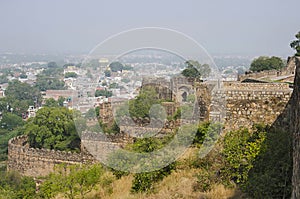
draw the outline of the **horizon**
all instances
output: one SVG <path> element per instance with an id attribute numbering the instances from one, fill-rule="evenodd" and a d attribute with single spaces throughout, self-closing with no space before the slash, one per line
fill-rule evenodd
<path id="1" fill-rule="evenodd" d="M 103 1 L 60 1 L 56 0 L 39 2 L 35 0 L 21 1 L 13 0 L 0 2 L 0 21 L 2 25 L 2 32 L 0 36 L 0 53 L 27 54 L 86 54 L 98 44 L 112 35 L 131 29 L 143 27 L 159 27 L 172 29 L 183 33 L 194 39 L 199 43 L 212 55 L 238 55 L 253 56 L 264 55 L 269 56 L 273 55 L 285 57 L 294 53 L 289 45 L 299 30 L 297 11 L 300 1 L 290 0 L 285 2 L 268 0 L 263 2 L 257 0 L 250 2 L 241 2 L 237 0 L 232 0 L 224 2 L 215 1 L 196 1 L 192 0 L 185 2 L 159 1 L 142 2 L 135 0 L 129 2 Z"/>

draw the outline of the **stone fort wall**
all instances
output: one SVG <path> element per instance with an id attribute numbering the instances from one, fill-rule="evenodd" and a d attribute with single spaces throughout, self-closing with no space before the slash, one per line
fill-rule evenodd
<path id="1" fill-rule="evenodd" d="M 222 90 L 213 94 L 215 98 L 224 99 L 225 103 L 223 108 L 225 109 L 225 130 L 235 130 L 244 127 L 251 128 L 253 124 L 258 123 L 272 124 L 284 109 L 290 98 L 292 91 L 287 84 L 279 83 L 250 83 L 228 82 L 224 82 Z M 22 175 L 33 176 L 43 176 L 49 174 L 57 164 L 63 163 L 70 164 L 79 164 L 96 161 L 92 156 L 86 153 L 75 153 L 58 151 L 43 149 L 39 149 L 29 148 L 26 136 L 20 136 L 10 140 L 8 144 L 8 170 L 18 170 Z M 124 135 L 117 138 L 106 140 L 92 133 L 89 133 L 82 137 L 82 141 L 83 145 L 93 147 L 88 150 L 95 149 L 95 152 L 100 154 L 101 157 L 105 156 L 107 151 L 120 148 L 124 142 L 132 142 L 129 138 Z M 211 102 L 213 101 L 212 96 L 209 96 L 209 88 L 202 84 L 196 91 L 197 99 L 199 100 L 201 111 L 206 111 L 202 118 L 207 118 L 207 112 L 212 111 Z M 128 131 L 125 126 L 121 126 L 121 131 Z M 97 142 L 105 142 L 99 147 Z M 165 129 L 170 126 L 164 126 Z M 138 130 L 134 127 L 134 131 Z M 213 111 L 217 112 L 215 108 Z"/>
<path id="2" fill-rule="evenodd" d="M 226 110 L 225 125 L 225 129 L 230 130 L 235 130 L 244 127 L 251 128 L 253 124 L 259 123 L 263 123 L 271 125 L 277 118 L 282 112 L 286 106 L 292 94 L 292 90 L 288 86 L 288 84 L 278 83 L 244 83 L 228 82 L 224 84 L 224 91 L 221 97 L 225 97 L 226 101 Z"/>
<path id="3" fill-rule="evenodd" d="M 15 170 L 26 176 L 34 176 L 32 177 L 40 176 L 44 176 L 48 174 L 53 170 L 55 165 L 63 163 L 70 164 L 79 164 L 91 162 L 95 161 L 93 157 L 90 155 L 82 153 L 78 153 L 59 151 L 44 149 L 30 148 L 27 142 L 27 136 L 21 136 L 10 139 L 8 145 L 8 155 L 7 170 Z"/>

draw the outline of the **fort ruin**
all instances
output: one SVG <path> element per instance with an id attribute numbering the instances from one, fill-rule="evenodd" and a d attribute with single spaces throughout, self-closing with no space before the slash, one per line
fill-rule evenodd
<path id="1" fill-rule="evenodd" d="M 178 105 L 176 102 L 180 101 L 184 103 L 186 96 L 192 94 L 196 96 L 196 101 L 198 104 L 200 121 L 219 121 L 224 123 L 225 131 L 236 130 L 242 127 L 250 128 L 257 123 L 262 123 L 271 125 L 283 111 L 291 97 L 292 90 L 287 83 L 253 83 L 231 82 L 223 82 L 220 90 L 214 90 L 208 82 L 193 82 L 177 78 L 172 81 L 168 81 L 161 79 L 154 84 L 145 81 L 144 85 L 152 86 L 156 88 L 161 98 L 170 99 L 174 102 L 166 102 L 164 106 L 168 115 L 174 114 Z M 26 136 L 20 136 L 10 140 L 8 144 L 8 162 L 7 166 L 8 170 L 15 170 L 24 175 L 31 176 L 43 176 L 49 174 L 57 164 L 65 163 L 68 164 L 82 164 L 96 161 L 94 157 L 84 151 L 80 153 L 63 152 L 51 150 L 29 148 Z M 145 128 L 136 126 L 127 125 L 123 123 L 120 126 L 121 136 L 115 139 L 111 139 L 107 142 L 102 139 L 96 140 L 92 132 L 81 138 L 82 145 L 96 145 L 95 140 L 102 142 L 102 147 L 98 149 L 105 152 L 106 148 L 116 148 L 121 147 L 125 143 L 131 142 L 131 138 L 125 134 L 132 131 L 136 132 L 139 131 L 144 132 Z M 111 102 L 106 102 L 100 108 L 100 116 L 107 122 L 112 121 L 113 112 Z M 174 121 L 170 121 L 165 123 L 160 131 L 164 133 L 172 131 L 178 124 Z M 293 58 L 288 65 L 290 71 L 289 74 L 293 74 L 291 68 L 295 68 Z M 218 107 L 218 103 L 222 104 L 222 110 Z M 154 132 L 158 129 L 152 129 Z"/>

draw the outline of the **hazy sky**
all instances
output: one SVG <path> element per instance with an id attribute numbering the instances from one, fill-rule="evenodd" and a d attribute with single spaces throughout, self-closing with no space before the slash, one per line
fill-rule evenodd
<path id="1" fill-rule="evenodd" d="M 100 42 L 112 35 L 128 29 L 149 26 L 162 27 L 174 29 L 189 35 L 205 47 L 209 53 L 244 54 L 288 55 L 293 53 L 289 46 L 290 41 L 294 39 L 294 34 L 300 30 L 300 0 L 294 0 L 205 0 L 183 0 L 179 1 L 171 0 L 109 0 L 105 1 L 95 0 L 0 0 L 0 52 L 27 53 L 87 53 Z"/>

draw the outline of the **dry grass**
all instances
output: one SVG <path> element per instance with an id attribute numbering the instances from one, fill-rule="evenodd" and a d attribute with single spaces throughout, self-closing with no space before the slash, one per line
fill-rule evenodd
<path id="1" fill-rule="evenodd" d="M 115 179 L 111 186 L 111 190 L 100 186 L 98 189 L 90 193 L 87 198 L 90 199 L 98 198 L 105 199 L 216 199 L 239 198 L 243 198 L 240 192 L 235 189 L 230 189 L 226 188 L 222 185 L 214 185 L 210 191 L 203 193 L 203 192 L 192 190 L 197 181 L 196 175 L 202 170 L 199 168 L 191 168 L 190 165 L 195 159 L 198 150 L 195 148 L 189 148 L 177 161 L 178 165 L 176 170 L 155 185 L 155 192 L 149 194 L 143 193 L 139 193 L 135 194 L 131 193 L 131 188 L 133 179 L 133 175 L 124 176 L 120 179 Z M 109 171 L 107 175 L 113 175 Z"/>
<path id="2" fill-rule="evenodd" d="M 222 185 L 214 185 L 211 190 L 207 192 L 204 194 L 204 198 L 211 199 L 228 199 L 234 197 L 236 193 L 236 190 L 232 188 L 230 189 L 226 188 Z"/>

